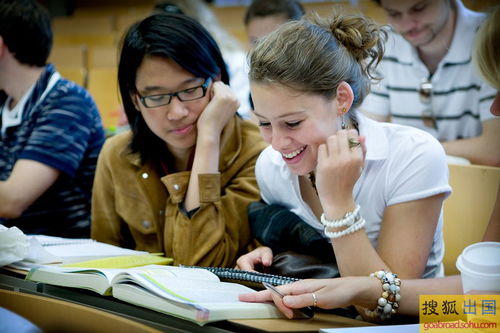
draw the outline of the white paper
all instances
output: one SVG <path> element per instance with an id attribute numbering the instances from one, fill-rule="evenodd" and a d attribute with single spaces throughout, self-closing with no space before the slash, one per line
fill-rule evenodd
<path id="1" fill-rule="evenodd" d="M 8 228 L 0 224 L 0 266 L 4 266 L 23 259 L 26 255 L 29 247 L 26 235 L 22 231 L 16 227 Z"/>

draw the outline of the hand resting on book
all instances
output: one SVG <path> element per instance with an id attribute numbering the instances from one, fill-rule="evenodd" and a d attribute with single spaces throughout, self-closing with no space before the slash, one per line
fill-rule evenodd
<path id="1" fill-rule="evenodd" d="M 323 309 L 330 309 L 341 308 L 353 305 L 359 305 L 365 307 L 373 307 L 373 300 L 376 300 L 380 295 L 380 283 L 377 279 L 370 277 L 343 277 L 345 278 L 322 279 L 314 279 L 302 280 L 289 284 L 276 287 L 284 295 L 283 299 L 267 290 L 240 295 L 239 300 L 246 302 L 264 302 L 273 301 L 282 313 L 289 319 L 293 318 L 293 309 L 298 309 L 310 306 L 316 306 Z"/>

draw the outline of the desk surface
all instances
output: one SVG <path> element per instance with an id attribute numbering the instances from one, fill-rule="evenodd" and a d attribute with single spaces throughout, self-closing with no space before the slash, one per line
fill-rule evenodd
<path id="1" fill-rule="evenodd" d="M 248 319 L 240 320 L 229 320 L 229 322 L 237 326 L 241 326 L 242 328 L 249 327 L 266 332 L 317 332 L 322 328 L 358 327 L 359 326 L 375 326 L 373 324 L 344 317 L 333 314 L 323 313 L 316 313 L 312 319 L 298 319 L 294 320 L 282 319 L 264 319 L 252 320 Z"/>
<path id="2" fill-rule="evenodd" d="M 87 306 L 46 296 L 42 296 L 21 292 L 12 291 L 0 288 L 0 305 L 30 321 L 45 332 L 67 332 L 82 333 L 91 332 L 95 333 L 122 332 L 147 333 L 161 333 L 161 331 L 149 326 L 127 318 Z M 12 325 L 8 330 L 14 331 L 21 328 L 21 326 L 16 326 L 16 318 L 12 317 L 13 322 L 9 322 L 7 326 Z"/>
<path id="3" fill-rule="evenodd" d="M 367 326 L 372 324 L 332 314 L 318 313 L 311 319 L 299 319 L 295 320 L 281 319 L 228 320 L 208 324 L 202 327 L 194 323 L 130 304 L 108 296 L 102 296 L 87 290 L 62 287 L 24 280 L 24 273 L 3 268 L 0 271 L 0 288 L 47 296 L 88 306 L 122 316 L 163 331 L 176 332 L 302 332 L 318 332 L 320 328 Z"/>

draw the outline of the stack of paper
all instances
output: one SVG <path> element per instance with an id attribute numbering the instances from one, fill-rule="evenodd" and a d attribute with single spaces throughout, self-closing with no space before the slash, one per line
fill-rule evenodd
<path id="1" fill-rule="evenodd" d="M 87 262 L 77 266 L 79 267 L 118 267 L 122 268 L 150 264 L 166 264 L 171 263 L 171 259 L 151 255 L 145 251 L 139 251 L 123 248 L 89 239 L 75 239 L 56 237 L 41 235 L 33 235 L 29 237 L 29 249 L 27 257 L 23 260 L 10 265 L 12 267 L 27 270 L 40 265 L 53 264 L 71 265 L 76 266 L 74 263 Z M 123 259 L 117 261 L 116 258 Z"/>

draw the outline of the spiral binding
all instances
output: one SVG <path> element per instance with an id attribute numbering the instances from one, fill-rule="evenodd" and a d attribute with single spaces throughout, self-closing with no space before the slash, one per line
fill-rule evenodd
<path id="1" fill-rule="evenodd" d="M 245 281 L 262 284 L 260 283 L 265 282 L 275 286 L 280 285 L 291 283 L 300 280 L 297 278 L 295 278 L 264 273 L 239 270 L 239 269 L 219 267 L 212 267 L 190 266 L 184 266 L 182 267 L 194 268 L 198 268 L 205 269 L 215 274 L 221 279 L 228 280 Z"/>

